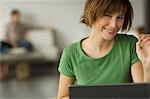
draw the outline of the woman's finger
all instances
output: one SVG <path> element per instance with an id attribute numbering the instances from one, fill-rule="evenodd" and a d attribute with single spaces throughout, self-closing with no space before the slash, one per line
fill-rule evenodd
<path id="1" fill-rule="evenodd" d="M 150 36 L 146 36 L 142 39 L 144 40 L 141 40 L 141 47 L 146 46 L 144 45 L 148 42 L 150 42 Z"/>
<path id="2" fill-rule="evenodd" d="M 150 34 L 141 34 L 140 37 L 141 41 L 142 40 L 146 37 L 150 37 Z"/>

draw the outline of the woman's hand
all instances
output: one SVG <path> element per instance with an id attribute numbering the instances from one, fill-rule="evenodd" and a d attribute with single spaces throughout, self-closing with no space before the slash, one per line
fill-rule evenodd
<path id="1" fill-rule="evenodd" d="M 142 34 L 141 33 L 140 38 L 136 45 L 136 49 L 138 56 L 144 66 L 145 62 L 146 64 L 149 63 L 150 63 L 150 34 Z"/>
<path id="2" fill-rule="evenodd" d="M 137 54 L 142 63 L 144 75 L 144 77 L 143 81 L 146 82 L 150 82 L 150 34 L 141 34 L 140 37 L 139 41 L 137 42 L 136 47 Z"/>

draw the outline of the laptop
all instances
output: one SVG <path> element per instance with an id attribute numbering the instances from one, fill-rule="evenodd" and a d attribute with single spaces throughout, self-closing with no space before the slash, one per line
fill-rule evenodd
<path id="1" fill-rule="evenodd" d="M 120 84 L 111 84 L 95 85 L 71 85 L 69 88 L 69 93 L 70 99 L 150 99 L 150 83 L 122 83 Z"/>

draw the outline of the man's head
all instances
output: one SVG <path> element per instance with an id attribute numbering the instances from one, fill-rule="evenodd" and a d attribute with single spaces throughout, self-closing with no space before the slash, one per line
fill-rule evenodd
<path id="1" fill-rule="evenodd" d="M 20 22 L 20 12 L 16 9 L 12 11 L 11 14 L 11 21 L 12 23 L 16 23 Z"/>
<path id="2" fill-rule="evenodd" d="M 132 25 L 133 15 L 133 9 L 130 2 L 128 1 L 130 0 L 87 0 L 84 8 L 83 16 L 81 18 L 81 23 L 85 23 L 87 26 L 92 27 L 93 24 L 101 17 L 111 13 L 112 14 L 117 12 L 121 12 L 126 15 L 125 16 L 125 17 L 123 26 L 121 30 L 124 31 L 128 31 Z"/>

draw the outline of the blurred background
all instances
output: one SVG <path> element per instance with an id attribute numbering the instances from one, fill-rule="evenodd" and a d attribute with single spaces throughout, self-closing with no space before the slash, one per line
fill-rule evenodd
<path id="1" fill-rule="evenodd" d="M 34 27 L 39 27 L 27 31 L 26 39 L 32 43 L 34 50 L 30 52 L 25 51 L 23 48 L 13 48 L 6 53 L 1 53 L 0 56 L 0 99 L 56 99 L 57 91 L 59 74 L 57 70 L 59 61 L 63 48 L 74 42 L 78 41 L 87 35 L 90 29 L 84 25 L 80 23 L 80 16 L 82 15 L 84 4 L 86 0 L 0 0 L 0 41 L 6 40 L 6 25 L 10 20 L 10 14 L 13 9 L 17 9 L 21 15 L 21 21 L 27 25 Z M 130 35 L 135 35 L 138 39 L 139 32 L 143 31 L 146 27 L 146 22 L 150 23 L 146 21 L 148 10 L 146 10 L 146 0 L 130 0 L 132 4 L 134 11 L 134 19 L 132 29 L 127 33 Z"/>

